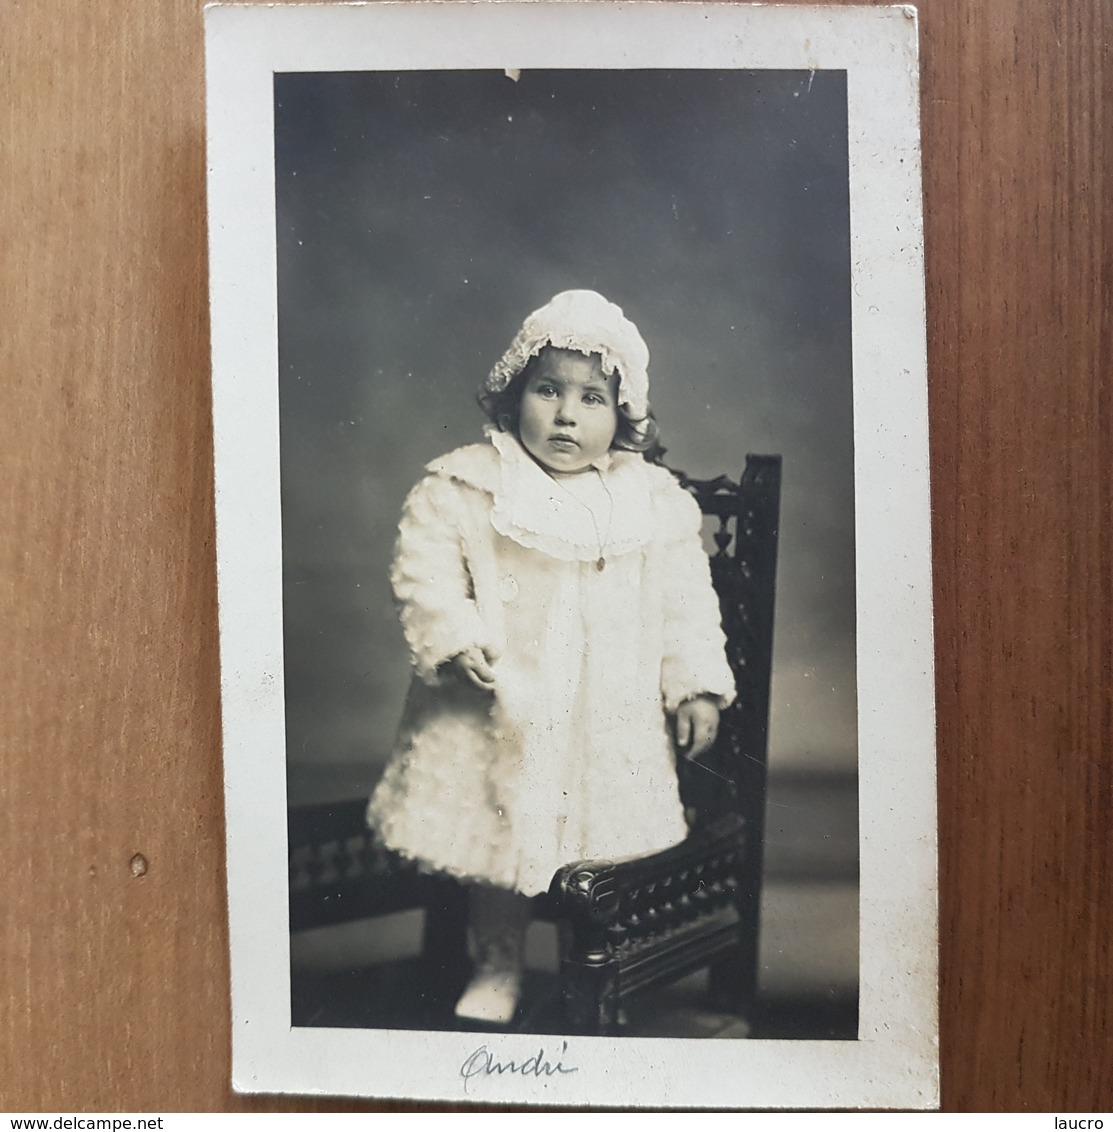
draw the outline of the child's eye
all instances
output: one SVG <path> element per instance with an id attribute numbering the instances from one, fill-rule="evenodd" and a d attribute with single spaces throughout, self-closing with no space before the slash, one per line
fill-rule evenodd
<path id="1" fill-rule="evenodd" d="M 603 396 L 597 393 L 589 393 L 584 395 L 583 400 L 586 403 L 592 405 L 600 405 L 605 403 L 605 400 Z"/>
<path id="2" fill-rule="evenodd" d="M 552 385 L 540 385 L 535 390 L 536 394 L 543 397 L 549 398 L 557 395 L 557 390 Z"/>

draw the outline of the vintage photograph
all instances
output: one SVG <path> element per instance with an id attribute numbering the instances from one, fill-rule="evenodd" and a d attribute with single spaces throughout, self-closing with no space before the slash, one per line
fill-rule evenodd
<path id="1" fill-rule="evenodd" d="M 489 1024 L 548 1034 L 574 1028 L 669 1036 L 857 1037 L 857 801 L 853 464 L 846 78 L 844 71 L 526 71 L 276 74 L 275 136 L 286 729 L 292 860 L 293 1024 L 435 1028 Z M 557 878 L 565 865 L 635 858 L 606 883 L 614 914 L 593 930 L 600 896 L 579 923 L 581 874 Z M 585 971 L 583 934 L 599 934 L 614 976 Z M 578 983 L 602 979 L 597 1001 Z"/>
<path id="2" fill-rule="evenodd" d="M 208 14 L 214 365 L 235 1078 L 237 1089 L 561 1103 L 770 1105 L 934 1103 L 934 795 L 926 447 L 914 16 L 907 10 L 754 9 L 741 5 L 528 4 L 211 9 Z M 697 1089 L 691 1070 L 721 1083 Z"/>

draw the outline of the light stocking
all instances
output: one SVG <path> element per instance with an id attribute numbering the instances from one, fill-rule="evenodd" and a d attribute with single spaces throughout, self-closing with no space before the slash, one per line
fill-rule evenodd
<path id="1" fill-rule="evenodd" d="M 525 934 L 529 923 L 529 898 L 511 890 L 476 885 L 469 894 L 469 923 L 471 947 L 476 966 L 472 979 L 457 1003 L 455 1013 L 459 1017 L 496 1025 L 507 1025 L 513 1018 L 520 996 L 524 959 Z"/>

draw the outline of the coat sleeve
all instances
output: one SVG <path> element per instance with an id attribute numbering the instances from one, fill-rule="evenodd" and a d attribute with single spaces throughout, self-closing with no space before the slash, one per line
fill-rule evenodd
<path id="1" fill-rule="evenodd" d="M 673 713 L 684 700 L 701 695 L 711 696 L 722 709 L 735 699 L 735 680 L 727 662 L 718 597 L 712 585 L 708 558 L 701 540 L 702 517 L 697 503 L 673 480 L 666 489 L 658 492 L 658 510 L 663 529 L 664 634 L 661 673 L 661 690 L 665 708 Z"/>
<path id="2" fill-rule="evenodd" d="M 461 532 L 463 493 L 470 490 L 435 474 L 420 481 L 405 500 L 391 573 L 392 588 L 400 610 L 401 623 L 417 675 L 428 684 L 437 683 L 437 667 L 468 648 L 486 644 L 483 623 L 477 610 Z"/>

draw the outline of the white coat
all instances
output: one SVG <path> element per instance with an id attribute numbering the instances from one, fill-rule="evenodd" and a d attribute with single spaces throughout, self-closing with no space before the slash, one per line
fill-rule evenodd
<path id="1" fill-rule="evenodd" d="M 692 695 L 709 694 L 723 707 L 735 696 L 733 679 L 725 658 L 719 610 L 700 536 L 701 512 L 671 474 L 634 453 L 612 452 L 597 472 L 612 503 L 606 524 L 532 460 L 511 434 L 491 432 L 486 443 L 463 447 L 433 462 L 405 503 L 391 577 L 415 671 L 393 756 L 369 804 L 368 819 L 383 843 L 430 869 L 531 894 L 546 890 L 557 867 L 578 859 L 634 856 L 668 847 L 686 836 L 667 715 Z M 481 692 L 444 664 L 471 645 L 497 653 L 495 693 Z"/>

